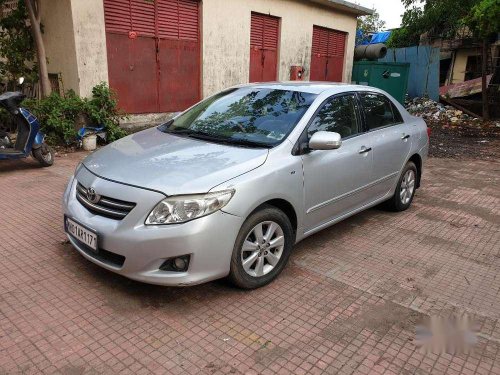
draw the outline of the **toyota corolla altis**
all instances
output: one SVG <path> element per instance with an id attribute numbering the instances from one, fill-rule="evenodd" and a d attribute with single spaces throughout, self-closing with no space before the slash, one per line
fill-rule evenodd
<path id="1" fill-rule="evenodd" d="M 135 280 L 162 285 L 192 285 L 227 276 L 240 288 L 254 288 L 267 284 L 284 269 L 294 244 L 306 237 L 356 213 L 382 202 L 395 212 L 408 209 L 419 185 L 428 149 L 427 127 L 423 120 L 412 116 L 387 93 L 371 87 L 336 84 L 304 83 L 272 83 L 244 85 L 228 89 L 200 102 L 165 124 L 128 136 L 101 149 L 85 158 L 70 180 L 63 197 L 65 230 L 73 246 L 86 258 L 102 267 Z"/>

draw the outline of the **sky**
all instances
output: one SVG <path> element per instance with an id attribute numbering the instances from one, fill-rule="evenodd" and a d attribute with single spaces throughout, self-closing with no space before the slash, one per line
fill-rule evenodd
<path id="1" fill-rule="evenodd" d="M 401 20 L 401 16 L 404 11 L 404 7 L 400 0 L 358 0 L 350 1 L 371 9 L 374 8 L 377 10 L 380 15 L 380 18 L 386 22 L 386 29 L 395 28 L 400 26 Z"/>

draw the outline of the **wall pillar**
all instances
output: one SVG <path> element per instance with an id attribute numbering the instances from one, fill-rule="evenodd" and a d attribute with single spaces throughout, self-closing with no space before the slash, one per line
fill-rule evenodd
<path id="1" fill-rule="evenodd" d="M 87 97 L 91 95 L 92 87 L 101 82 L 108 82 L 108 74 L 103 0 L 41 0 L 41 14 L 44 27 L 44 33 L 43 37 L 47 54 L 49 73 L 60 74 L 62 82 L 62 89 L 66 91 L 72 88 L 79 96 Z"/>

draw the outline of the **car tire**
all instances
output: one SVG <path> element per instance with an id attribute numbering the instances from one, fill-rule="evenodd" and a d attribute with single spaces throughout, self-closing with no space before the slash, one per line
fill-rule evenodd
<path id="1" fill-rule="evenodd" d="M 289 258 L 295 239 L 294 229 L 285 213 L 275 207 L 267 205 L 251 214 L 243 224 L 236 239 L 232 255 L 229 278 L 234 285 L 244 289 L 254 289 L 268 284 L 282 272 Z M 257 237 L 261 237 L 259 242 Z"/>
<path id="2" fill-rule="evenodd" d="M 392 198 L 386 202 L 386 208 L 392 211 L 399 212 L 403 211 L 409 208 L 412 202 L 416 189 L 417 184 L 418 172 L 416 166 L 413 162 L 409 161 L 405 166 L 398 181 L 398 183 L 394 194 Z"/>

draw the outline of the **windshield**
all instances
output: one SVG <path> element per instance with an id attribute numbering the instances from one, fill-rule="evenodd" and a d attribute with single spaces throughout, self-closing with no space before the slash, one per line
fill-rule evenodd
<path id="1" fill-rule="evenodd" d="M 159 127 L 161 131 L 169 133 L 182 135 L 216 142 L 259 147 L 271 147 L 281 142 L 292 130 L 317 96 L 313 94 L 295 91 L 253 87 L 245 87 L 228 90 L 220 93 L 201 102 L 175 119 Z"/>

